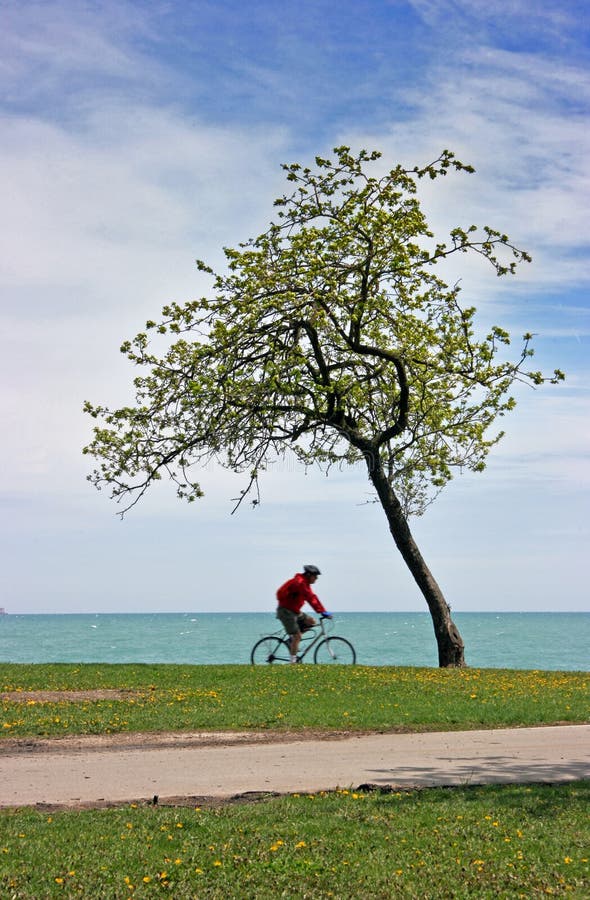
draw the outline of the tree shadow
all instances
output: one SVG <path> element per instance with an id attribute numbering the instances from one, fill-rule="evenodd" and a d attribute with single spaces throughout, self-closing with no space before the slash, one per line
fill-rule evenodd
<path id="1" fill-rule="evenodd" d="M 464 758 L 464 763 L 459 765 L 461 758 L 453 758 L 451 767 L 430 765 L 422 767 L 398 765 L 387 768 L 367 770 L 372 783 L 378 788 L 386 785 L 393 787 L 463 786 L 493 784 L 551 784 L 575 781 L 582 782 L 590 778 L 590 765 L 587 758 L 571 759 L 556 762 L 538 761 L 530 761 L 524 762 L 511 756 L 493 755 L 475 758 Z"/>

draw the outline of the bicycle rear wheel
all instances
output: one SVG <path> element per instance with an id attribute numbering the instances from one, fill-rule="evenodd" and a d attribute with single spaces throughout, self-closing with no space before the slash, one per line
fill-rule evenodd
<path id="1" fill-rule="evenodd" d="M 251 664 L 260 664 L 273 663 L 282 664 L 290 662 L 290 651 L 287 642 L 280 638 L 275 636 L 267 636 L 259 640 L 254 646 L 251 652 Z"/>
<path id="2" fill-rule="evenodd" d="M 314 656 L 314 663 L 323 664 L 354 664 L 356 661 L 356 653 L 351 643 L 347 640 L 343 638 L 335 636 L 330 636 L 321 641 L 316 648 Z"/>

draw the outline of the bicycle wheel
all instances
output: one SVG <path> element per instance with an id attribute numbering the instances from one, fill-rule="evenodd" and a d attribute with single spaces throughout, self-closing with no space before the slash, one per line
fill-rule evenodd
<path id="1" fill-rule="evenodd" d="M 314 663 L 323 664 L 354 664 L 356 661 L 356 653 L 351 643 L 347 640 L 343 638 L 335 636 L 330 636 L 321 641 L 316 648 L 314 656 Z"/>
<path id="2" fill-rule="evenodd" d="M 259 640 L 254 646 L 251 653 L 251 664 L 257 664 L 276 663 L 281 664 L 290 662 L 290 652 L 288 644 L 280 638 L 275 636 L 267 636 Z"/>

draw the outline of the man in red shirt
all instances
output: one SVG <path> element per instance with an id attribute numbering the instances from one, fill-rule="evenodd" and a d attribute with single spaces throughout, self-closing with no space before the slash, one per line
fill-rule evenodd
<path id="1" fill-rule="evenodd" d="M 278 606 L 276 615 L 283 625 L 290 638 L 290 646 L 291 662 L 296 664 L 298 650 L 302 631 L 316 624 L 316 620 L 300 611 L 306 601 L 319 614 L 331 618 L 331 614 L 327 612 L 316 594 L 312 591 L 311 586 L 320 574 L 320 570 L 315 565 L 304 565 L 302 573 L 297 574 L 278 589 L 277 594 Z"/>

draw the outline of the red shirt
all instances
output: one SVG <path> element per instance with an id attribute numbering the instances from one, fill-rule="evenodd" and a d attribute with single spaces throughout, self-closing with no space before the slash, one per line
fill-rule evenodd
<path id="1" fill-rule="evenodd" d="M 289 609 L 298 614 L 306 601 L 312 608 L 319 614 L 327 612 L 317 596 L 311 589 L 311 587 L 302 573 L 298 573 L 291 579 L 281 586 L 277 591 L 277 597 L 279 606 Z"/>

